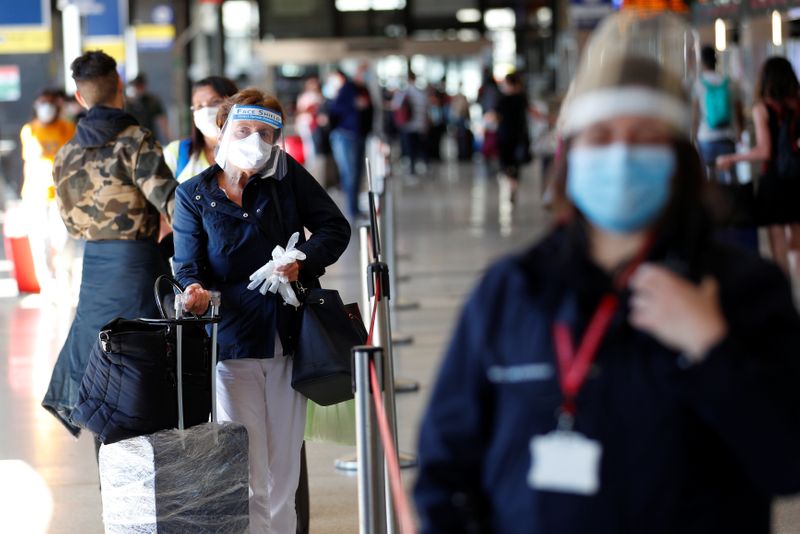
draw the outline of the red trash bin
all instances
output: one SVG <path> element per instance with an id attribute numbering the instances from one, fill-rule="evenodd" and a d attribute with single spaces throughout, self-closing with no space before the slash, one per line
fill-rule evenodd
<path id="1" fill-rule="evenodd" d="M 4 229 L 4 246 L 6 258 L 11 261 L 13 266 L 12 273 L 15 278 L 19 293 L 39 293 L 41 289 L 35 271 L 32 253 L 24 222 L 25 214 L 19 206 L 7 208 Z"/>

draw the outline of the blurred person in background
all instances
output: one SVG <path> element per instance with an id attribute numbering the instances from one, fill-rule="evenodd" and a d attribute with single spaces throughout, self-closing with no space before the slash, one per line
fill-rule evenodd
<path id="1" fill-rule="evenodd" d="M 471 161 L 473 155 L 474 145 L 474 138 L 470 126 L 470 105 L 468 100 L 461 90 L 451 97 L 448 109 L 448 120 L 455 133 L 457 148 L 457 157 L 459 161 Z"/>
<path id="2" fill-rule="evenodd" d="M 70 418 L 77 401 L 79 388 L 91 350 L 103 325 L 115 318 L 157 317 L 158 312 L 152 294 L 153 281 L 160 275 L 171 273 L 157 246 L 160 213 L 171 221 L 177 183 L 163 159 L 162 151 L 152 132 L 138 125 L 137 120 L 124 111 L 123 84 L 118 74 L 116 61 L 102 51 L 90 51 L 75 59 L 71 64 L 72 76 L 77 86 L 76 98 L 88 113 L 79 123 L 75 135 L 56 155 L 53 174 L 59 211 L 70 235 L 85 242 L 79 298 L 74 320 L 56 362 L 43 404 L 76 437 L 80 430 Z"/>
<path id="3" fill-rule="evenodd" d="M 363 129 L 363 111 L 370 106 L 369 100 L 354 81 L 348 78 L 343 71 L 337 70 L 329 75 L 322 93 L 328 98 L 327 113 L 331 127 L 330 140 L 333 154 L 338 170 L 342 188 L 347 200 L 347 208 L 351 221 L 355 221 L 361 214 L 359 207 L 359 195 L 361 188 L 361 179 L 364 166 L 365 144 L 365 133 Z"/>
<path id="4" fill-rule="evenodd" d="M 447 94 L 434 84 L 428 86 L 427 90 L 428 106 L 428 128 L 424 139 L 424 143 L 427 161 L 441 161 L 441 143 L 447 127 Z"/>
<path id="5" fill-rule="evenodd" d="M 510 201 L 515 203 L 520 176 L 520 166 L 529 163 L 532 158 L 529 133 L 528 116 L 529 105 L 520 74 L 515 72 L 507 75 L 504 81 L 502 95 L 498 101 L 496 108 L 497 122 L 497 143 L 499 156 L 501 179 L 507 181 Z"/>
<path id="6" fill-rule="evenodd" d="M 493 74 L 491 67 L 485 67 L 482 76 L 482 84 L 479 89 L 477 99 L 481 108 L 483 137 L 481 147 L 481 152 L 487 164 L 493 165 L 498 156 L 497 138 L 496 135 L 497 123 L 496 108 L 502 94 Z"/>
<path id="7" fill-rule="evenodd" d="M 772 496 L 800 492 L 800 321 L 785 278 L 772 263 L 712 241 L 712 225 L 700 198 L 706 180 L 700 158 L 690 140 L 691 114 L 681 65 L 661 64 L 640 54 L 647 46 L 613 52 L 625 40 L 618 34 L 638 25 L 630 12 L 609 18 L 586 47 L 603 55 L 603 65 L 586 60 L 579 69 L 573 98 L 563 111 L 564 152 L 559 156 L 556 189 L 563 222 L 540 243 L 491 267 L 466 304 L 441 369 L 420 431 L 419 470 L 415 494 L 422 532 L 501 532 L 505 534 L 618 534 L 622 532 L 657 534 L 769 534 Z M 680 19 L 663 15 L 643 27 L 647 35 L 679 34 L 664 42 L 685 42 L 692 30 Z M 673 21 L 666 29 L 650 29 L 659 20 Z"/>
<path id="8" fill-rule="evenodd" d="M 171 136 L 165 110 L 161 101 L 158 97 L 147 90 L 147 79 L 144 73 L 140 73 L 128 83 L 126 93 L 127 99 L 125 108 L 141 125 L 154 133 L 160 142 L 167 143 Z"/>
<path id="9" fill-rule="evenodd" d="M 762 162 L 762 170 L 757 182 L 756 206 L 758 224 L 767 226 L 772 258 L 787 274 L 796 276 L 800 281 L 800 152 L 797 145 L 797 124 L 800 119 L 800 85 L 790 62 L 784 57 L 770 57 L 762 66 L 757 87 L 757 101 L 752 110 L 756 141 L 755 146 L 747 152 L 722 155 L 717 158 L 717 167 L 723 171 L 730 170 L 738 161 Z"/>
<path id="10" fill-rule="evenodd" d="M 250 532 L 293 534 L 297 527 L 295 501 L 301 470 L 301 456 L 306 410 L 306 398 L 291 387 L 292 359 L 298 335 L 300 313 L 276 294 L 269 292 L 250 276 L 267 262 L 276 246 L 286 247 L 290 234 L 299 233 L 298 248 L 306 257 L 277 269 L 290 283 L 300 280 L 305 287 L 319 287 L 318 277 L 345 252 L 350 236 L 350 227 L 341 212 L 317 181 L 280 147 L 285 115 L 277 98 L 250 87 L 225 100 L 217 116 L 217 124 L 222 130 L 216 164 L 178 187 L 174 226 L 176 279 L 187 288 L 186 310 L 195 313 L 204 313 L 210 301 L 209 290 L 219 290 L 226 307 L 219 326 L 219 361 L 217 367 L 217 404 L 220 421 L 234 421 L 246 426 L 249 438 L 250 492 Z M 305 228 L 312 234 L 306 239 Z"/>
<path id="11" fill-rule="evenodd" d="M 297 131 L 302 140 L 306 168 L 310 170 L 311 174 L 319 179 L 316 159 L 317 149 L 314 139 L 315 131 L 318 127 L 318 117 L 325 100 L 322 94 L 319 79 L 314 75 L 304 81 L 304 90 L 298 97 L 296 104 L 296 125 Z"/>
<path id="12" fill-rule="evenodd" d="M 35 100 L 33 106 L 33 119 L 24 125 L 20 133 L 23 163 L 22 207 L 29 222 L 28 235 L 37 279 L 43 292 L 50 293 L 59 286 L 70 287 L 69 276 L 70 257 L 59 257 L 67 244 L 67 235 L 63 224 L 60 219 L 55 201 L 55 187 L 53 179 L 53 165 L 58 150 L 72 138 L 75 132 L 75 123 L 60 117 L 62 110 L 60 97 L 57 90 L 43 90 Z"/>
<path id="13" fill-rule="evenodd" d="M 736 142 L 741 136 L 744 123 L 741 94 L 738 86 L 732 79 L 717 73 L 717 53 L 713 46 L 706 45 L 701 48 L 701 74 L 694 86 L 694 114 L 696 121 L 695 131 L 699 150 L 705 165 L 714 170 L 718 156 L 736 153 Z M 720 173 L 719 180 L 725 183 L 737 183 L 735 167 L 731 167 L 727 172 Z"/>
<path id="14" fill-rule="evenodd" d="M 427 150 L 424 144 L 424 140 L 429 128 L 429 106 L 427 93 L 417 86 L 417 77 L 413 71 L 409 71 L 406 85 L 404 89 L 397 91 L 393 97 L 392 104 L 394 121 L 400 133 L 402 153 L 407 159 L 408 165 L 408 173 L 413 177 L 427 170 Z"/>
<path id="15" fill-rule="evenodd" d="M 192 119 L 192 133 L 190 137 L 173 141 L 164 148 L 164 160 L 179 183 L 183 182 L 198 174 L 215 163 L 215 156 L 219 132 L 216 122 L 216 114 L 223 100 L 239 91 L 230 79 L 219 76 L 210 76 L 194 83 L 192 89 L 191 105 Z M 160 226 L 159 239 L 160 247 L 165 257 L 170 258 L 174 252 L 170 226 L 162 215 Z"/>
<path id="16" fill-rule="evenodd" d="M 234 82 L 227 78 L 220 76 L 210 76 L 194 83 L 192 89 L 191 103 L 192 121 L 192 132 L 190 137 L 173 141 L 164 148 L 164 158 L 166 163 L 179 183 L 183 182 L 196 175 L 215 163 L 215 155 L 219 133 L 219 129 L 216 123 L 216 114 L 224 99 L 235 94 L 238 90 Z"/>

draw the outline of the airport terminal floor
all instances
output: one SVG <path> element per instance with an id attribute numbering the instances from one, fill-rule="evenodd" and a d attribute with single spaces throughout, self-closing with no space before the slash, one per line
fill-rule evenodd
<path id="1" fill-rule="evenodd" d="M 420 419 L 453 324 L 463 300 L 488 264 L 502 255 L 530 244 L 547 230 L 548 216 L 540 202 L 540 176 L 533 166 L 525 171 L 513 215 L 503 201 L 498 181 L 479 164 L 452 164 L 434 166 L 414 184 L 395 177 L 397 196 L 398 272 L 400 282 L 393 295 L 399 303 L 417 302 L 420 307 L 396 312 L 395 334 L 413 336 L 413 344 L 395 347 L 397 377 L 420 382 L 420 391 L 397 395 L 399 444 L 402 452 L 414 451 Z M 0 479 L 13 484 L 0 484 L 0 533 L 94 534 L 103 532 L 97 471 L 91 437 L 86 432 L 76 441 L 40 404 L 58 351 L 66 335 L 73 311 L 68 304 L 55 304 L 37 295 L 0 297 L 0 418 Z M 334 460 L 354 452 L 351 447 L 311 442 L 307 446 L 311 500 L 311 531 L 315 534 L 355 533 L 358 529 L 356 477 L 335 471 Z M 339 289 L 345 302 L 360 300 L 359 242 L 356 232 L 347 252 L 322 280 L 323 286 Z M 800 499 L 778 502 L 773 529 L 780 534 L 800 533 Z M 0 290 L 13 285 L 6 261 Z M 413 484 L 414 470 L 403 471 L 406 488 Z"/>

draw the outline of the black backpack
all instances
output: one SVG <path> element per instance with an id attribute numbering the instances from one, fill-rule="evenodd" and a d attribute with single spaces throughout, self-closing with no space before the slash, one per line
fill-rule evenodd
<path id="1" fill-rule="evenodd" d="M 778 178 L 796 180 L 800 178 L 800 130 L 798 122 L 800 121 L 800 111 L 789 106 L 785 107 L 777 114 L 779 122 L 778 135 L 775 146 L 775 168 Z"/>

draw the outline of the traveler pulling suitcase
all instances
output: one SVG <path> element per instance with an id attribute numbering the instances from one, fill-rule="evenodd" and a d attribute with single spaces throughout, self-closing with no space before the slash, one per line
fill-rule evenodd
<path id="1" fill-rule="evenodd" d="M 212 296 L 211 317 L 181 318 L 182 301 L 180 293 L 175 301 L 176 319 L 154 319 L 152 323 L 173 326 L 177 329 L 177 353 L 178 429 L 165 430 L 100 446 L 99 464 L 105 533 L 223 533 L 236 534 L 249 532 L 248 485 L 248 439 L 244 425 L 216 422 L 216 408 L 212 401 L 211 422 L 184 429 L 183 382 L 183 327 L 201 322 L 212 324 L 211 377 L 211 399 L 216 399 L 215 367 L 217 356 L 216 340 L 219 305 L 219 295 Z"/>

